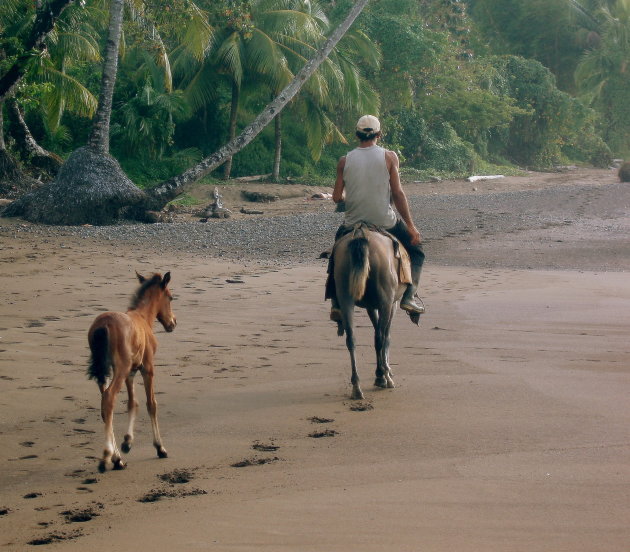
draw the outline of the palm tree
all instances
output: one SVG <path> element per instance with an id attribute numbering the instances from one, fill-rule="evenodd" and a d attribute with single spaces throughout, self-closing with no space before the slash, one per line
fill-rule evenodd
<path id="1" fill-rule="evenodd" d="M 38 6 L 35 18 L 23 46 L 23 53 L 17 56 L 11 66 L 0 77 L 0 104 L 13 93 L 17 85 L 27 72 L 33 51 L 43 51 L 45 47 L 45 41 L 54 28 L 62 13 L 74 0 L 50 0 L 49 2 Z M 4 0 L 1 7 L 9 13 L 18 5 L 19 0 Z"/>
<path id="2" fill-rule="evenodd" d="M 144 208 L 159 208 L 184 191 L 186 186 L 212 171 L 251 142 L 295 96 L 303 85 L 327 57 L 370 0 L 357 0 L 342 23 L 337 27 L 324 44 L 271 103 L 234 139 L 214 153 L 180 175 L 170 179 L 145 194 L 132 184 L 130 190 L 126 183 L 114 181 L 112 177 L 123 173 L 113 159 L 103 155 L 92 155 L 81 161 L 78 155 L 72 163 L 74 153 L 64 165 L 56 180 L 12 203 L 4 212 L 4 216 L 23 216 L 31 221 L 58 224 L 104 224 L 120 216 L 122 208 L 138 208 L 139 204 Z M 78 190 L 77 183 L 84 189 Z"/>
<path id="3" fill-rule="evenodd" d="M 611 149 L 618 154 L 627 154 L 630 150 L 630 113 L 628 109 L 630 102 L 630 0 L 616 0 L 612 2 L 600 0 L 598 8 L 591 12 L 593 20 L 597 21 L 597 39 L 583 57 L 576 70 L 576 80 L 582 93 L 589 103 L 601 113 L 605 127 L 604 136 Z"/>
<path id="4" fill-rule="evenodd" d="M 251 4 L 251 8 L 246 4 L 237 4 L 230 11 L 226 25 L 217 41 L 217 47 L 208 61 L 218 72 L 226 74 L 229 78 L 231 90 L 230 112 L 228 128 L 228 139 L 233 140 L 236 135 L 242 87 L 245 80 L 268 84 L 275 93 L 282 88 L 294 77 L 288 67 L 287 57 L 292 53 L 289 43 L 298 37 L 306 41 L 315 39 L 318 28 L 313 14 L 300 10 L 304 3 L 300 0 L 254 0 Z M 232 167 L 231 155 L 224 164 L 224 178 L 229 179 Z"/>
<path id="5" fill-rule="evenodd" d="M 294 77 L 291 81 L 237 137 L 226 144 L 217 151 L 183 173 L 164 182 L 149 191 L 151 200 L 150 204 L 155 208 L 162 206 L 183 192 L 188 185 L 208 174 L 227 161 L 229 157 L 240 151 L 250 143 L 298 93 L 303 86 L 330 54 L 370 0 L 357 0 L 342 22 L 338 25 L 325 42 Z"/>

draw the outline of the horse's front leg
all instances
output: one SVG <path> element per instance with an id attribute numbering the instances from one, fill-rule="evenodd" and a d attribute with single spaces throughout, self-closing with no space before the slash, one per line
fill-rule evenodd
<path id="1" fill-rule="evenodd" d="M 125 465 L 121 460 L 121 456 L 116 443 L 113 426 L 113 419 L 115 399 L 122 386 L 122 379 L 114 376 L 109 386 L 103 391 L 101 399 L 101 413 L 105 426 L 105 447 L 103 452 L 103 456 L 99 464 L 98 468 L 101 473 L 105 472 L 108 466 L 113 464 L 113 469 L 124 469 Z"/>
<path id="2" fill-rule="evenodd" d="M 122 452 L 129 453 L 134 439 L 134 426 L 138 408 L 138 404 L 135 398 L 134 379 L 135 371 L 133 369 L 125 381 L 128 395 L 128 430 L 124 437 L 124 441 L 121 446 Z"/>
<path id="3" fill-rule="evenodd" d="M 152 361 L 149 362 L 145 362 L 142 369 L 142 374 L 147 400 L 147 409 L 151 420 L 153 435 L 153 444 L 156 449 L 159 458 L 167 458 L 167 452 L 162 443 L 157 418 L 157 403 L 154 392 L 153 383 L 154 374 Z"/>

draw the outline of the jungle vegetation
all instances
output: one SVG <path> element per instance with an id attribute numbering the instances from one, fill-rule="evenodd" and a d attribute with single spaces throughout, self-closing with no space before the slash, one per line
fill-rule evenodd
<path id="1" fill-rule="evenodd" d="M 85 146 L 112 156 L 133 185 L 147 191 L 187 171 L 218 150 L 251 123 L 322 47 L 355 5 L 360 14 L 300 90 L 251 143 L 213 169 L 212 178 L 267 174 L 274 181 L 333 179 L 336 161 L 353 143 L 353 124 L 362 113 L 376 113 L 383 121 L 385 145 L 399 153 L 407 170 L 433 173 L 466 174 L 506 167 L 541 169 L 573 161 L 605 167 L 613 157 L 626 157 L 630 151 L 630 0 L 192 0 L 3 0 L 0 6 L 0 194 L 8 195 L 53 179 L 70 155 Z M 118 42 L 113 49 L 112 21 L 118 21 Z"/>

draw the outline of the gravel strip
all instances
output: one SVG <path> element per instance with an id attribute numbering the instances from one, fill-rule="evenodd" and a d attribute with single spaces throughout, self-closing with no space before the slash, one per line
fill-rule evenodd
<path id="1" fill-rule="evenodd" d="M 630 217 L 630 185 L 618 183 L 598 186 L 560 186 L 547 189 L 476 194 L 436 195 L 409 196 L 410 207 L 425 240 L 425 249 L 430 259 L 441 264 L 455 264 L 462 261 L 456 253 L 463 246 L 474 249 L 483 239 L 507 237 L 509 242 L 519 234 L 526 235 L 536 230 L 563 231 L 568 241 L 577 240 L 586 248 L 590 242 L 617 240 L 628 241 L 628 221 Z M 0 235 L 36 234 L 44 238 L 65 236 L 82 239 L 114 242 L 140 248 L 183 253 L 205 257 L 271 262 L 283 265 L 311 262 L 330 246 L 333 235 L 342 218 L 342 214 L 325 212 L 245 219 L 187 223 L 128 224 L 100 227 L 57 227 L 26 224 L 0 224 Z M 528 260 L 510 262 L 500 248 L 493 253 L 492 265 L 532 267 Z M 559 266 L 548 263 L 540 265 L 556 268 L 586 268 L 580 260 L 568 260 Z M 487 261 L 478 266 L 489 266 Z"/>

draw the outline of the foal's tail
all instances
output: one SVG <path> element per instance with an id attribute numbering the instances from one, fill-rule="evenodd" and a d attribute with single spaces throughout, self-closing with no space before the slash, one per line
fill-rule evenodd
<path id="1" fill-rule="evenodd" d="M 370 268 L 368 250 L 369 246 L 367 238 L 363 237 L 359 237 L 351 240 L 348 245 L 348 250 L 350 257 L 349 291 L 354 300 L 360 300 L 365 293 L 367 280 Z"/>
<path id="2" fill-rule="evenodd" d="M 88 368 L 88 375 L 90 379 L 95 379 L 100 386 L 105 385 L 107 379 L 111 374 L 112 361 L 110 353 L 109 340 L 109 333 L 107 327 L 100 327 L 94 330 L 90 343 L 91 354 L 90 361 Z"/>

